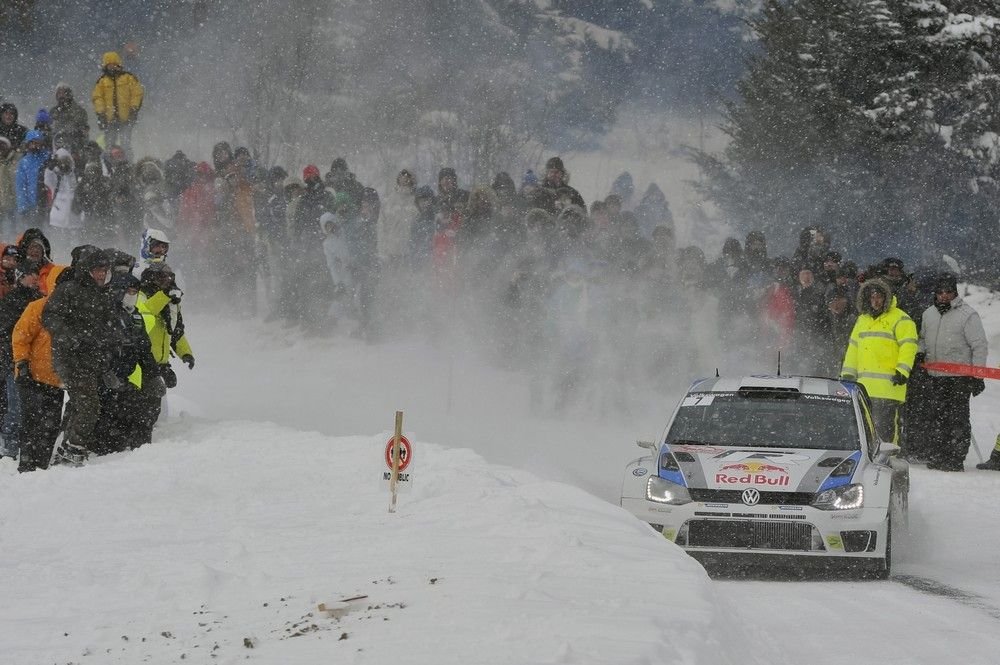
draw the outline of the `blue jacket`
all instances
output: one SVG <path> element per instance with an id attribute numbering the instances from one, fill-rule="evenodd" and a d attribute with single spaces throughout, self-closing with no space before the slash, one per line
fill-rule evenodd
<path id="1" fill-rule="evenodd" d="M 44 168 L 45 163 L 50 159 L 50 153 L 46 150 L 42 150 L 36 153 L 28 152 L 21 157 L 17 167 L 15 182 L 17 208 L 18 212 L 23 213 L 36 209 L 39 205 L 40 175 Z"/>

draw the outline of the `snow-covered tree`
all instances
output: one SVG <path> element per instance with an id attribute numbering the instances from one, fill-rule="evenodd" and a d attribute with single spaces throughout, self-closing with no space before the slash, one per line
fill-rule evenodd
<path id="1" fill-rule="evenodd" d="M 939 3 L 887 0 L 767 0 L 762 16 L 753 22 L 761 47 L 739 87 L 740 100 L 729 107 L 725 128 L 733 138 L 724 156 L 697 155 L 708 176 L 704 191 L 743 226 L 761 228 L 776 238 L 794 238 L 805 225 L 820 225 L 834 232 L 836 244 L 872 260 L 929 239 L 928 253 L 943 249 L 962 252 L 972 262 L 982 262 L 971 249 L 973 239 L 996 227 L 996 195 L 993 178 L 996 161 L 996 76 L 1000 63 L 993 47 L 1000 8 L 995 2 L 962 3 L 977 14 L 956 14 Z"/>
<path id="2" fill-rule="evenodd" d="M 525 160 L 525 149 L 540 142 L 561 144 L 604 129 L 612 121 L 619 101 L 613 88 L 600 81 L 601 63 L 627 61 L 633 46 L 623 35 L 566 15 L 556 9 L 518 1 L 412 0 L 406 3 L 347 0 L 294 4 L 264 0 L 256 5 L 250 18 L 239 12 L 231 16 L 239 36 L 239 57 L 222 58 L 219 68 L 236 66 L 244 73 L 224 88 L 246 120 L 236 128 L 244 140 L 256 140 L 262 152 L 289 134 L 280 127 L 295 125 L 303 144 L 275 150 L 280 158 L 296 158 L 319 146 L 348 154 L 380 152 L 389 171 L 416 152 L 431 154 L 479 180 L 491 177 L 497 170 Z M 205 78 L 216 86 L 223 73 Z M 205 92 L 211 97 L 219 95 L 217 87 Z"/>

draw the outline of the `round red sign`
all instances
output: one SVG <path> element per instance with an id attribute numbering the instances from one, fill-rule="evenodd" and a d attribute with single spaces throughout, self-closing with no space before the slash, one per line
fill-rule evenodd
<path id="1" fill-rule="evenodd" d="M 412 446 L 405 436 L 401 436 L 399 442 L 399 453 L 398 470 L 401 474 L 409 465 L 412 458 Z M 388 468 L 391 471 L 393 467 L 393 448 L 394 438 L 390 438 L 387 443 L 385 449 L 385 461 Z"/>

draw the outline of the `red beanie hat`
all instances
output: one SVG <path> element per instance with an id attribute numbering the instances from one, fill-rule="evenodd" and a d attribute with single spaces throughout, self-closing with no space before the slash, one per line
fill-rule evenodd
<path id="1" fill-rule="evenodd" d="M 318 178 L 321 176 L 320 171 L 317 166 L 313 165 L 309 165 L 304 168 L 303 173 L 303 180 L 308 180 L 312 177 Z"/>

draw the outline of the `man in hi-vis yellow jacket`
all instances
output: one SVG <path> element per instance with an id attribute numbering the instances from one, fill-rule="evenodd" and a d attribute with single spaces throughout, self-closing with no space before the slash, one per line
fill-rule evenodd
<path id="1" fill-rule="evenodd" d="M 869 279 L 862 284 L 857 295 L 857 304 L 860 314 L 854 326 L 843 362 L 841 377 L 857 381 L 865 387 L 871 400 L 874 425 L 883 440 L 898 442 L 900 433 L 899 408 L 906 399 L 906 384 L 912 370 L 918 347 L 918 336 L 915 324 L 907 314 L 898 308 L 890 286 L 880 279 Z"/>

